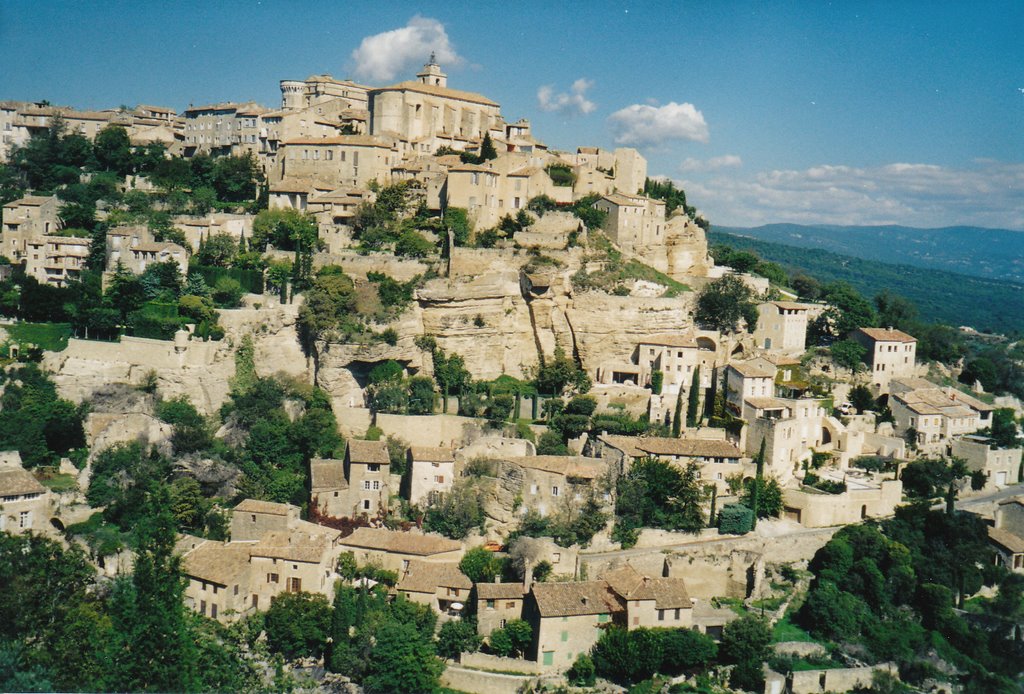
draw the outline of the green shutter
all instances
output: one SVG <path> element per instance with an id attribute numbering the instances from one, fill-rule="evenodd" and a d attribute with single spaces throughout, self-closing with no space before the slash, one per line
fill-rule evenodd
<path id="1" fill-rule="evenodd" d="M 554 653 L 553 651 L 544 651 L 543 654 L 543 665 L 548 666 L 553 665 L 553 661 Z"/>

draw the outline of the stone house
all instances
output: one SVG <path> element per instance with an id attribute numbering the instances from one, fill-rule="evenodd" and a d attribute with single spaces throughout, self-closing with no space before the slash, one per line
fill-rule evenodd
<path id="1" fill-rule="evenodd" d="M 237 154 L 246 149 L 242 140 L 243 130 L 247 130 L 249 135 L 256 129 L 259 114 L 269 110 L 251 102 L 244 104 L 228 102 L 199 106 L 191 106 L 184 112 L 184 156 L 192 156 L 196 154 Z"/>
<path id="2" fill-rule="evenodd" d="M 198 251 L 201 242 L 212 237 L 226 234 L 236 242 L 252 238 L 252 223 L 255 216 L 247 214 L 237 214 L 222 212 L 214 212 L 204 216 L 179 215 L 171 219 L 174 227 L 183 233 L 187 242 L 189 253 Z"/>
<path id="3" fill-rule="evenodd" d="M 747 423 L 743 436 L 743 450 L 750 456 L 757 455 L 763 439 L 765 443 L 765 474 L 776 477 L 783 486 L 799 467 L 801 462 L 810 458 L 813 452 L 829 452 L 834 450 L 839 443 L 844 431 L 843 425 L 826 411 L 823 400 L 814 398 L 793 398 L 755 397 L 745 399 L 741 416 Z"/>
<path id="4" fill-rule="evenodd" d="M 27 240 L 25 244 L 25 272 L 41 283 L 61 287 L 78 278 L 88 262 L 91 240 L 83 237 L 39 236 Z"/>
<path id="5" fill-rule="evenodd" d="M 459 616 L 463 613 L 473 587 L 472 581 L 459 570 L 458 563 L 417 560 L 412 560 L 395 587 L 395 592 L 404 595 L 413 602 L 429 605 L 433 610 L 443 616 Z"/>
<path id="6" fill-rule="evenodd" d="M 616 192 L 602 197 L 594 203 L 594 207 L 604 211 L 607 215 L 602 228 L 612 242 L 624 250 L 631 252 L 638 249 L 654 246 L 664 246 L 667 238 L 665 205 L 663 201 L 641 195 Z"/>
<path id="7" fill-rule="evenodd" d="M 456 562 L 460 560 L 464 550 L 461 543 L 436 534 L 426 534 L 412 531 L 406 532 L 388 530 L 383 528 L 365 528 L 358 528 L 350 535 L 339 540 L 340 550 L 351 552 L 359 565 L 370 564 L 402 575 L 409 567 L 414 560 Z"/>
<path id="8" fill-rule="evenodd" d="M 107 242 L 108 250 L 107 267 L 108 271 L 113 271 L 119 262 L 127 269 L 137 275 L 143 274 L 148 266 L 157 263 L 174 262 L 184 278 L 188 276 L 189 251 L 175 243 L 144 240 L 145 236 L 116 233 L 112 235 L 108 233 Z"/>
<path id="9" fill-rule="evenodd" d="M 996 561 L 1003 564 L 1009 570 L 1020 573 L 1024 573 L 1024 497 L 1018 496 L 1000 501 L 994 513 L 994 527 L 989 527 L 988 532 L 990 541 L 996 551 Z"/>
<path id="10" fill-rule="evenodd" d="M 758 304 L 758 319 L 754 335 L 755 343 L 763 349 L 787 353 L 801 353 L 805 351 L 806 337 L 810 305 L 787 301 L 771 301 Z"/>
<path id="11" fill-rule="evenodd" d="M 501 477 L 516 489 L 522 501 L 522 512 L 532 509 L 545 516 L 556 511 L 560 504 L 584 501 L 590 493 L 597 493 L 599 500 L 610 502 L 610 495 L 597 487 L 597 481 L 608 472 L 608 464 L 600 459 L 577 456 L 534 455 L 532 456 L 510 457 L 503 461 Z"/>
<path id="12" fill-rule="evenodd" d="M 310 504 L 318 509 L 321 514 L 337 518 L 346 516 L 349 484 L 345 476 L 345 465 L 343 460 L 314 458 L 310 460 Z"/>
<path id="13" fill-rule="evenodd" d="M 0 254 L 15 262 L 25 259 L 28 241 L 53 234 L 63 226 L 59 216 L 59 204 L 56 196 L 27 196 L 5 204 L 2 209 L 2 226 L 0 226 Z"/>
<path id="14" fill-rule="evenodd" d="M 343 515 L 349 517 L 362 514 L 374 516 L 387 509 L 391 495 L 390 480 L 390 460 L 386 443 L 382 441 L 368 441 L 349 439 L 344 460 L 346 478 L 348 482 L 347 497 L 343 492 L 340 496 Z"/>
<path id="15" fill-rule="evenodd" d="M 634 437 L 602 434 L 598 438 L 598 446 L 604 459 L 608 461 L 621 473 L 626 472 L 634 461 L 650 457 L 658 458 L 682 467 L 694 462 L 700 467 L 702 480 L 714 482 L 721 493 L 727 489 L 726 478 L 737 473 L 751 474 L 749 460 L 735 443 L 726 439 L 724 431 L 718 430 L 722 434 L 721 438 L 688 438 Z"/>
<path id="16" fill-rule="evenodd" d="M 336 571 L 337 558 L 342 552 L 339 542 L 340 531 L 304 521 L 299 521 L 286 531 L 268 533 L 249 549 L 250 559 L 252 606 L 269 605 L 271 598 L 283 592 L 305 592 L 319 593 L 331 598 L 338 578 Z"/>
<path id="17" fill-rule="evenodd" d="M 965 435 L 950 441 L 950 455 L 966 460 L 969 470 L 983 472 L 986 477 L 985 491 L 993 491 L 1020 482 L 1019 476 L 1022 454 L 1022 448 L 999 448 L 992 439 L 978 435 Z"/>
<path id="18" fill-rule="evenodd" d="M 431 505 L 439 502 L 443 495 L 449 491 L 454 483 L 455 471 L 455 459 L 453 450 L 448 448 L 413 446 L 408 450 L 409 472 L 409 501 L 413 504 Z"/>
<path id="19" fill-rule="evenodd" d="M 917 340 L 907 333 L 891 328 L 859 328 L 851 334 L 851 338 L 867 349 L 865 360 L 869 367 L 872 383 L 882 392 L 887 392 L 889 383 L 893 378 L 909 377 L 914 376 Z"/>
<path id="20" fill-rule="evenodd" d="M 364 187 L 371 181 L 387 182 L 392 166 L 400 160 L 400 155 L 393 141 L 382 137 L 363 135 L 339 135 L 325 138 L 296 138 L 282 142 L 275 165 L 271 173 L 272 185 L 282 181 L 299 182 L 312 186 L 317 185 L 333 190 L 343 186 Z"/>
<path id="21" fill-rule="evenodd" d="M 617 190 L 630 194 L 642 191 L 647 174 L 647 160 L 634 148 L 616 148 L 610 151 L 595 147 L 578 147 L 575 155 L 562 155 L 574 163 L 577 176 L 573 189 L 574 197 L 578 198 L 594 193 L 601 195 L 609 195 Z"/>
<path id="22" fill-rule="evenodd" d="M 851 474 L 832 477 L 847 484 L 847 491 L 837 494 L 828 493 L 811 487 L 803 486 L 797 489 L 787 488 L 783 490 L 783 517 L 797 522 L 807 527 L 826 527 L 857 523 L 869 518 L 881 518 L 891 516 L 902 501 L 902 482 L 898 480 L 886 480 L 876 483 L 864 478 L 855 477 Z"/>
<path id="23" fill-rule="evenodd" d="M 916 442 L 919 449 L 928 453 L 943 452 L 948 442 L 953 438 L 974 432 L 991 425 L 991 413 L 996 408 L 952 387 L 942 388 L 914 378 L 909 384 L 932 387 L 917 387 L 911 390 L 903 390 L 904 382 L 892 381 L 893 391 L 889 399 L 889 405 L 895 420 L 895 430 L 898 435 L 904 435 L 912 428 L 916 433 Z"/>
<path id="24" fill-rule="evenodd" d="M 50 514 L 52 506 L 52 494 L 47 488 L 40 484 L 30 472 L 22 467 L 21 458 L 17 451 L 0 452 L 0 532 L 6 532 L 16 535 L 28 532 L 42 533 L 48 531 Z"/>
<path id="25" fill-rule="evenodd" d="M 687 592 L 684 579 L 679 578 L 651 577 L 641 574 L 628 564 L 605 572 L 601 577 L 622 600 L 626 609 L 626 625 L 629 630 L 644 627 L 689 628 L 693 626 L 693 604 Z"/>
<path id="26" fill-rule="evenodd" d="M 478 635 L 487 638 L 496 629 L 503 628 L 509 621 L 522 618 L 525 598 L 527 592 L 524 588 L 524 583 L 476 583 L 476 587 Z"/>
<path id="27" fill-rule="evenodd" d="M 203 615 L 227 623 L 240 619 L 260 607 L 258 597 L 250 593 L 251 574 L 250 553 L 252 542 L 223 542 L 205 541 L 183 555 L 182 570 L 188 580 L 185 591 L 185 603 L 187 607 Z M 268 600 L 263 607 L 269 607 Z"/>
<path id="28" fill-rule="evenodd" d="M 580 653 L 588 653 L 598 639 L 602 625 L 616 623 L 626 626 L 626 610 L 620 598 L 604 580 L 583 582 L 553 583 L 537 583 L 532 586 L 524 608 L 524 616 L 533 626 L 533 657 L 542 667 L 561 670 L 569 668 Z"/>
<path id="29" fill-rule="evenodd" d="M 282 532 L 296 524 L 299 520 L 299 508 L 289 504 L 284 504 L 251 499 L 246 499 L 239 503 L 233 510 L 231 516 L 231 537 L 233 542 L 244 541 L 257 542 L 270 532 Z"/>
<path id="30" fill-rule="evenodd" d="M 745 362 L 735 362 L 728 364 L 725 370 L 725 393 L 726 401 L 734 410 L 737 414 L 742 413 L 745 401 L 752 398 L 772 398 L 775 394 L 774 383 L 777 371 L 777 367 L 766 359 L 756 358 Z"/>

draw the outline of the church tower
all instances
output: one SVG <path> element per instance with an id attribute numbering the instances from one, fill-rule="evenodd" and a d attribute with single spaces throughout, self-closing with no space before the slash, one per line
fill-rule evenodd
<path id="1" fill-rule="evenodd" d="M 432 53 L 428 63 L 424 65 L 422 71 L 416 75 L 420 83 L 447 88 L 447 75 L 443 73 L 436 61 L 434 52 Z"/>

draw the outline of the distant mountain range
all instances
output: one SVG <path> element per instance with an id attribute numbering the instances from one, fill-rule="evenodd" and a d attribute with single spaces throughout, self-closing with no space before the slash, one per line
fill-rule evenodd
<path id="1" fill-rule="evenodd" d="M 779 223 L 747 228 L 715 226 L 716 231 L 804 248 L 816 248 L 864 259 L 948 271 L 990 279 L 1004 279 L 1024 283 L 1024 232 L 1010 230 L 960 226 L 927 229 L 901 226 L 852 226 L 802 225 Z"/>
<path id="2" fill-rule="evenodd" d="M 751 250 L 764 259 L 778 263 L 792 274 L 804 273 L 823 282 L 846 281 L 869 299 L 884 290 L 906 297 L 915 303 L 923 320 L 944 323 L 955 326 L 968 325 L 984 332 L 1024 334 L 1024 283 L 984 276 L 973 276 L 930 267 L 916 267 L 901 258 L 894 244 L 885 260 L 866 259 L 819 248 L 801 248 L 791 243 L 778 243 L 757 238 L 741 229 L 739 234 L 729 234 L 714 226 L 708 235 L 709 243 L 723 243 L 738 249 Z M 1022 255 L 1017 251 L 1015 260 L 1020 261 Z"/>

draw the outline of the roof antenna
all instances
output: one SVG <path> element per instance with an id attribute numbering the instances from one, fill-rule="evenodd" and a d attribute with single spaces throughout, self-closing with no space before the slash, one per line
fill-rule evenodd
<path id="1" fill-rule="evenodd" d="M 432 51 L 430 55 L 429 64 L 433 65 L 436 64 L 436 56 L 435 51 Z"/>

